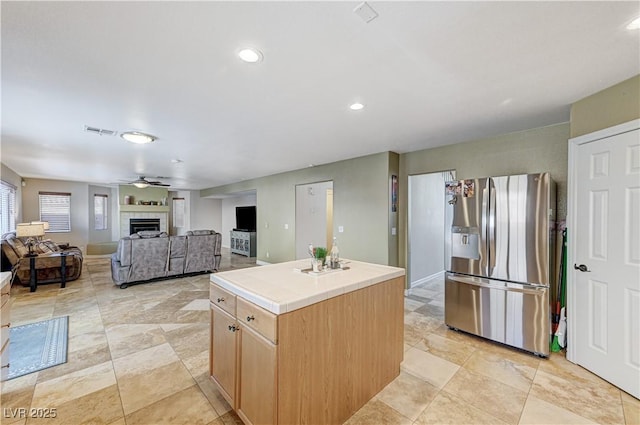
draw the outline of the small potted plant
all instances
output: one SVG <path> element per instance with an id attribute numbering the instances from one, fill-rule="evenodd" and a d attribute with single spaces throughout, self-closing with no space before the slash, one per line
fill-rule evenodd
<path id="1" fill-rule="evenodd" d="M 312 270 L 317 273 L 323 269 L 326 258 L 327 250 L 323 247 L 314 247 L 311 245 L 309 245 L 309 253 L 312 258 Z"/>

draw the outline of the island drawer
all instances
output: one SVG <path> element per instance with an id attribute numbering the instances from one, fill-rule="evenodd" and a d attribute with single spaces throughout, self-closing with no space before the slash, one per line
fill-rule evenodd
<path id="1" fill-rule="evenodd" d="M 236 295 L 213 283 L 210 283 L 210 299 L 211 303 L 219 307 L 231 315 L 235 316 L 236 312 Z"/>
<path id="2" fill-rule="evenodd" d="M 277 316 L 247 301 L 240 297 L 237 298 L 237 321 L 251 328 L 275 344 L 277 343 Z"/>

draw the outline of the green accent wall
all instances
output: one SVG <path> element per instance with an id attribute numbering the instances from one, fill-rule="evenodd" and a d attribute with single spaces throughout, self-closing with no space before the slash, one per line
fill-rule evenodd
<path id="1" fill-rule="evenodd" d="M 119 185 L 119 204 L 124 206 L 124 196 L 133 196 L 132 204 L 135 204 L 139 201 L 154 201 L 159 203 L 163 198 L 168 199 L 168 191 L 167 187 L 158 187 L 150 186 L 146 188 L 138 188 L 132 185 Z"/>
<path id="2" fill-rule="evenodd" d="M 406 267 L 408 192 L 408 176 L 456 169 L 456 179 L 544 172 L 549 172 L 557 185 L 557 220 L 563 220 L 566 216 L 566 194 L 569 128 L 569 123 L 560 124 L 451 145 L 407 153 L 400 155 L 400 198 L 399 237 L 399 259 L 401 267 Z"/>
<path id="3" fill-rule="evenodd" d="M 204 197 L 228 194 L 256 189 L 257 222 L 257 260 L 273 263 L 295 260 L 295 185 L 333 180 L 334 197 L 333 222 L 334 234 L 338 239 L 341 257 L 381 264 L 388 264 L 394 260 L 390 256 L 390 244 L 394 243 L 390 238 L 390 229 L 389 196 L 391 164 L 399 161 L 393 159 L 395 154 L 388 152 L 371 155 L 245 181 L 233 184 L 202 190 L 199 194 Z M 338 233 L 338 226 L 344 226 L 344 233 Z M 288 223 L 288 229 L 283 228 Z"/>
<path id="4" fill-rule="evenodd" d="M 571 138 L 587 134 L 640 118 L 640 74 L 576 102 L 571 107 Z"/>

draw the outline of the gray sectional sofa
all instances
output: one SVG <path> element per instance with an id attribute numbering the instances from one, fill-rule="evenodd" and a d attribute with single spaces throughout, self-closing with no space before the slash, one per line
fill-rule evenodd
<path id="1" fill-rule="evenodd" d="M 111 257 L 111 270 L 114 283 L 124 289 L 132 283 L 137 283 L 160 278 L 175 277 L 184 274 L 190 274 L 217 271 L 220 264 L 221 234 L 211 230 L 197 230 L 188 232 L 182 236 L 168 236 L 166 232 L 150 231 L 142 231 L 119 240 L 117 250 Z"/>

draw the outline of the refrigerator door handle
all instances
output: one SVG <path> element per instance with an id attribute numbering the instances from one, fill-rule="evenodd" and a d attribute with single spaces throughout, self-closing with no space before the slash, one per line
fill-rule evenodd
<path id="1" fill-rule="evenodd" d="M 487 215 L 489 206 L 488 203 L 490 189 L 489 185 L 491 181 L 488 179 L 485 187 L 483 190 L 482 202 L 481 211 L 481 221 L 480 225 L 481 243 L 484 247 L 484 256 L 481 260 L 480 266 L 482 270 L 482 274 L 489 276 L 488 272 L 489 270 L 488 258 L 489 254 L 487 242 L 488 232 L 488 215 Z"/>
<path id="2" fill-rule="evenodd" d="M 495 281 L 492 284 L 490 280 L 453 275 L 449 275 L 450 280 L 473 286 L 505 291 L 512 292 L 517 292 L 527 294 L 540 294 L 540 293 L 548 290 L 548 286 L 533 286 L 521 284 L 516 284 L 519 286 L 506 286 L 505 282 Z"/>
<path id="3" fill-rule="evenodd" d="M 496 262 L 496 191 L 493 179 L 489 179 L 489 200 L 488 223 L 487 231 L 488 233 L 488 243 L 489 247 L 488 252 L 488 271 L 487 275 L 492 277 Z"/>

